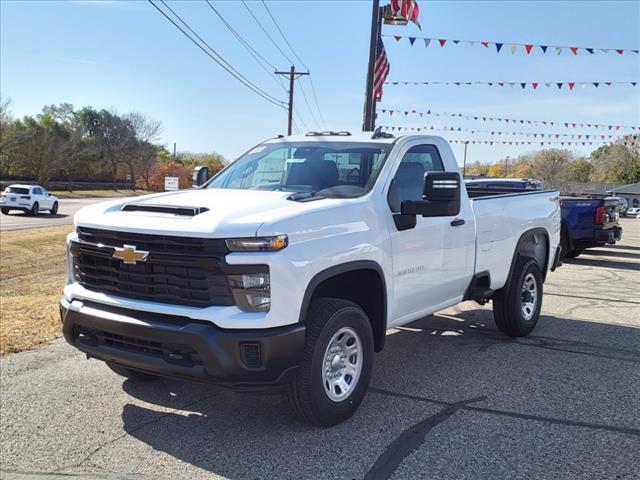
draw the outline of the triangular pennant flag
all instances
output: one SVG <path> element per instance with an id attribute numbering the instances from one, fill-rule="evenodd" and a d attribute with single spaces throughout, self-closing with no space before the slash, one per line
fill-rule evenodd
<path id="1" fill-rule="evenodd" d="M 489 42 L 483 41 L 479 42 L 486 48 L 488 48 L 489 44 Z"/>
<path id="2" fill-rule="evenodd" d="M 597 89 L 599 85 L 599 82 L 593 82 L 593 84 Z"/>
<path id="3" fill-rule="evenodd" d="M 532 82 L 532 86 L 534 90 L 538 87 L 538 83 L 536 82 Z"/>
<path id="4" fill-rule="evenodd" d="M 589 54 L 594 54 L 594 49 L 592 48 L 586 48 L 586 49 Z"/>
<path id="5" fill-rule="evenodd" d="M 520 84 L 523 90 L 524 88 L 525 90 L 526 84 L 526 83 L 520 83 Z"/>
<path id="6" fill-rule="evenodd" d="M 632 50 L 632 52 L 637 54 L 640 53 L 640 50 L 634 50 L 636 49 Z"/>
<path id="7" fill-rule="evenodd" d="M 468 44 L 472 47 L 474 47 L 476 42 L 474 41 L 467 41 Z"/>
<path id="8" fill-rule="evenodd" d="M 503 45 L 502 43 L 497 43 L 495 44 L 496 48 L 498 54 Z"/>
<path id="9" fill-rule="evenodd" d="M 454 44 L 458 45 L 460 42 L 460 40 L 451 40 L 455 43 Z"/>
<path id="10" fill-rule="evenodd" d="M 609 49 L 601 48 L 600 50 L 604 53 L 608 53 L 609 51 Z"/>
<path id="11" fill-rule="evenodd" d="M 616 49 L 616 52 L 621 55 L 623 54 L 624 50 L 620 49 Z"/>
<path id="12" fill-rule="evenodd" d="M 446 39 L 439 39 L 438 41 L 441 47 L 443 47 L 445 45 L 446 41 Z"/>
<path id="13" fill-rule="evenodd" d="M 504 86 L 504 82 L 498 82 L 498 85 L 502 87 Z"/>
<path id="14" fill-rule="evenodd" d="M 573 89 L 575 85 L 575 83 L 568 82 L 570 83 L 568 83 L 570 90 L 574 90 Z"/>
<path id="15" fill-rule="evenodd" d="M 541 50 L 542 48 L 543 53 L 546 53 L 548 46 L 544 45 L 540 45 Z"/>
<path id="16" fill-rule="evenodd" d="M 429 45 L 431 41 L 431 39 L 429 38 L 424 38 L 425 47 L 426 49 Z"/>
<path id="17" fill-rule="evenodd" d="M 402 38 L 402 36 L 396 35 L 394 35 L 394 37 L 396 41 L 400 41 Z"/>
<path id="18" fill-rule="evenodd" d="M 551 85 L 551 82 L 545 82 L 545 86 L 548 87 L 552 86 Z"/>
<path id="19" fill-rule="evenodd" d="M 516 44 L 512 44 L 510 48 L 511 48 L 511 53 L 514 54 L 517 49 L 517 45 Z"/>
<path id="20" fill-rule="evenodd" d="M 525 47 L 526 53 L 529 54 L 530 54 L 531 51 L 533 47 L 534 46 L 530 44 L 526 44 Z"/>
<path id="21" fill-rule="evenodd" d="M 577 47 L 570 47 L 570 49 L 574 55 L 577 55 L 578 51 L 579 48 Z"/>
<path id="22" fill-rule="evenodd" d="M 556 47 L 556 51 L 559 56 L 561 54 L 563 49 L 561 48 L 563 47 Z"/>
<path id="23" fill-rule="evenodd" d="M 416 37 L 409 37 L 408 36 L 409 40 L 410 43 L 412 47 L 414 43 L 415 43 Z"/>
<path id="24" fill-rule="evenodd" d="M 561 89 L 563 84 L 564 83 L 557 83 L 558 88 Z"/>
<path id="25" fill-rule="evenodd" d="M 631 85 L 635 87 L 637 84 L 637 82 L 631 82 Z"/>

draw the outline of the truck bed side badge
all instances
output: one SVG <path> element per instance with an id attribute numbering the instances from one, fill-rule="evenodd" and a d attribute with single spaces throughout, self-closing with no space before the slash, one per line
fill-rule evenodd
<path id="1" fill-rule="evenodd" d="M 135 264 L 138 262 L 142 262 L 146 261 L 150 252 L 146 251 L 137 250 L 136 246 L 130 245 L 125 245 L 122 247 L 115 247 L 113 252 L 112 257 L 122 260 L 126 264 Z"/>

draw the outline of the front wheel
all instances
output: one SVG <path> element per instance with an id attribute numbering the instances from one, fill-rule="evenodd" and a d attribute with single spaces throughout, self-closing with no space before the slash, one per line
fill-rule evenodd
<path id="1" fill-rule="evenodd" d="M 58 202 L 55 202 L 49 212 L 52 215 L 56 215 L 58 211 Z"/>
<path id="2" fill-rule="evenodd" d="M 332 426 L 347 420 L 358 408 L 366 392 L 371 376 L 374 351 L 373 334 L 370 322 L 364 311 L 356 304 L 345 300 L 330 298 L 321 298 L 312 303 L 309 310 L 303 359 L 295 378 L 286 388 L 284 396 L 287 402 L 295 415 L 307 422 L 323 426 Z"/>
<path id="3" fill-rule="evenodd" d="M 582 254 L 584 250 L 585 249 L 577 249 L 569 251 L 565 254 L 566 259 L 567 258 L 575 258 Z"/>
<path id="4" fill-rule="evenodd" d="M 519 257 L 517 261 L 508 284 L 494 294 L 493 301 L 493 310 L 495 323 L 499 330 L 506 335 L 514 337 L 526 336 L 534 329 L 538 321 L 542 303 L 543 283 L 541 271 L 536 261 L 530 257 Z"/>

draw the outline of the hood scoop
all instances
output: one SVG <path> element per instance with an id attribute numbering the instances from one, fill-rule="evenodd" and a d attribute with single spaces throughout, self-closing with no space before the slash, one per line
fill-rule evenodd
<path id="1" fill-rule="evenodd" d="M 142 212 L 157 213 L 181 216 L 193 217 L 202 213 L 209 211 L 209 209 L 205 207 L 197 207 L 181 206 L 165 205 L 143 204 L 130 203 L 123 206 L 122 211 L 131 212 Z"/>

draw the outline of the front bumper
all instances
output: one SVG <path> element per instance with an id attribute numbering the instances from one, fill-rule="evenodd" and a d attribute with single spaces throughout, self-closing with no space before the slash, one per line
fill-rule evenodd
<path id="1" fill-rule="evenodd" d="M 132 369 L 163 376 L 213 383 L 238 389 L 259 389 L 278 386 L 287 382 L 295 372 L 302 358 L 305 338 L 305 326 L 300 324 L 261 330 L 223 330 L 208 322 L 198 321 L 183 317 L 138 311 L 75 300 L 71 302 L 62 299 L 60 308 L 64 337 L 68 343 L 86 353 L 88 357 L 116 363 Z"/>

